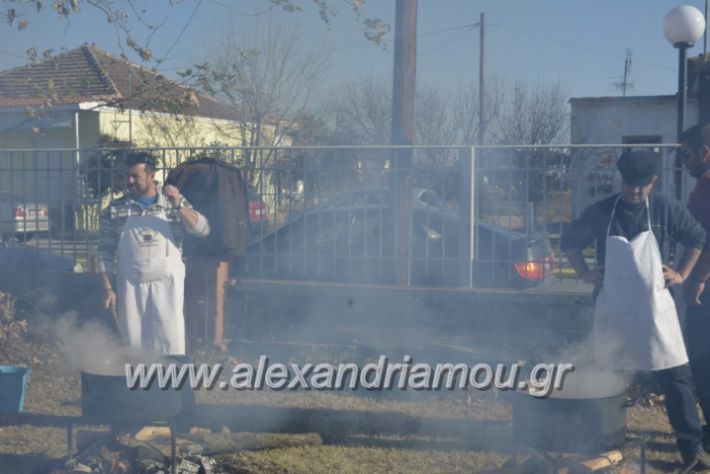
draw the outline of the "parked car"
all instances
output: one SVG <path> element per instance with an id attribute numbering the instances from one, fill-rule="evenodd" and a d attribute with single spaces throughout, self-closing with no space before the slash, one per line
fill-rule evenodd
<path id="1" fill-rule="evenodd" d="M 268 214 L 266 205 L 260 194 L 255 191 L 250 185 L 247 189 L 249 219 L 252 239 L 260 237 L 266 229 L 268 222 Z"/>
<path id="2" fill-rule="evenodd" d="M 250 245 L 245 275 L 272 278 L 305 279 L 383 283 L 393 283 L 395 278 L 394 240 L 386 238 L 394 220 L 394 214 L 389 210 L 387 190 L 375 189 L 343 194 L 327 200 L 315 207 L 292 213 L 283 225 Z M 475 229 L 477 242 L 474 271 L 476 287 L 521 288 L 535 286 L 543 282 L 549 270 L 552 254 L 550 241 L 542 234 L 529 236 L 478 220 Z M 433 190 L 415 187 L 412 198 L 412 219 L 411 274 L 413 284 L 458 286 L 460 281 L 459 242 L 459 215 L 447 209 Z"/>
<path id="3" fill-rule="evenodd" d="M 0 192 L 0 232 L 3 238 L 10 236 L 14 236 L 21 240 L 31 240 L 34 235 L 39 232 L 48 232 L 49 228 L 49 212 L 47 204 L 29 201 L 7 192 Z"/>
<path id="4" fill-rule="evenodd" d="M 266 205 L 261 196 L 252 188 L 248 186 L 247 191 L 249 214 L 249 219 L 252 224 L 262 222 L 268 220 Z"/>

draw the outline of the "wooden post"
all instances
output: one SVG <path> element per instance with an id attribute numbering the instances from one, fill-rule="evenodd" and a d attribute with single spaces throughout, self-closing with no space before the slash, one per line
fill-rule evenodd
<path id="1" fill-rule="evenodd" d="M 392 145 L 412 145 L 414 141 L 414 111 L 416 64 L 416 38 L 417 0 L 396 0 L 396 7 L 392 117 Z M 396 264 L 396 276 L 398 284 L 409 285 L 411 281 L 410 251 L 411 247 L 411 208 L 412 192 L 411 171 L 413 160 L 413 148 L 397 149 L 393 155 L 393 171 L 391 175 L 391 190 L 394 197 L 392 201 L 395 218 L 394 241 Z"/>
<path id="2" fill-rule="evenodd" d="M 225 286 L 228 280 L 229 268 L 229 262 L 217 258 L 203 257 L 190 257 L 187 262 L 185 285 L 185 297 L 186 341 L 188 353 L 192 352 L 197 349 L 206 349 L 212 346 L 224 351 L 223 337 L 224 333 L 224 308 Z"/>

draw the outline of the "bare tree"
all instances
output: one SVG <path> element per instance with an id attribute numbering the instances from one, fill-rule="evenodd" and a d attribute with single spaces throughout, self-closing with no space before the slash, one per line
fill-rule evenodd
<path id="1" fill-rule="evenodd" d="M 336 139 L 339 144 L 352 145 L 383 145 L 390 144 L 392 87 L 391 79 L 384 76 L 361 77 L 362 78 L 336 86 L 323 106 L 323 113 L 330 117 Z M 452 145 L 456 139 L 456 131 L 447 98 L 440 91 L 428 86 L 422 86 L 417 91 L 415 101 L 415 141 L 422 144 L 433 145 Z"/>
<path id="2" fill-rule="evenodd" d="M 344 84 L 337 85 L 330 94 L 323 107 L 322 113 L 330 117 L 334 132 L 335 141 L 339 144 L 346 145 L 381 145 L 390 143 L 391 123 L 391 81 L 385 76 L 363 77 Z"/>
<path id="3" fill-rule="evenodd" d="M 478 142 L 478 132 L 480 123 L 478 86 L 472 83 L 459 89 L 455 94 L 452 100 L 452 107 L 453 125 L 456 131 L 456 142 L 465 145 L 472 145 Z M 490 135 L 491 124 L 497 121 L 503 105 L 505 92 L 503 87 L 493 87 L 487 89 L 484 99 L 484 104 L 487 124 Z M 494 76 L 488 79 L 491 84 L 501 85 L 502 81 Z"/>
<path id="4" fill-rule="evenodd" d="M 567 104 L 568 93 L 561 83 L 546 84 L 542 83 L 531 84 L 520 80 L 515 82 L 512 88 L 506 88 L 506 93 L 500 113 L 496 115 L 496 125 L 493 131 L 496 143 L 514 145 L 537 145 L 558 144 L 568 141 L 569 125 L 569 112 Z"/>
<path id="5" fill-rule="evenodd" d="M 323 106 L 323 114 L 330 118 L 335 143 L 345 145 L 385 145 L 390 143 L 392 90 L 391 81 L 385 76 L 363 77 L 337 86 Z M 447 173 L 454 157 L 449 146 L 454 144 L 457 132 L 452 116 L 449 101 L 445 95 L 432 87 L 422 86 L 417 91 L 415 101 L 415 142 L 427 145 L 443 145 L 443 147 L 422 149 L 415 154 L 415 162 L 417 166 L 415 173 L 415 185 L 431 187 L 442 193 L 448 187 L 445 183 Z M 383 150 L 367 152 L 367 156 L 361 159 L 361 168 L 367 169 L 367 178 L 371 185 L 384 185 L 383 170 L 391 157 L 389 151 Z"/>
<path id="6" fill-rule="evenodd" d="M 287 34 L 270 31 L 265 41 L 256 45 L 243 41 L 231 24 L 219 45 L 215 48 L 216 53 L 204 63 L 196 66 L 194 71 L 186 71 L 183 75 L 192 77 L 197 87 L 233 107 L 235 111 L 236 130 L 214 124 L 225 137 L 238 138 L 244 147 L 275 147 L 289 144 L 290 140 L 287 132 L 295 127 L 297 117 L 305 111 L 320 83 L 320 79 L 325 67 L 326 55 L 318 52 L 302 54 L 299 50 L 298 36 L 294 33 Z M 246 149 L 243 158 L 251 182 L 257 188 L 262 173 L 256 172 L 258 168 L 268 168 L 273 167 L 275 150 L 266 148 L 261 150 Z"/>
<path id="7" fill-rule="evenodd" d="M 428 86 L 423 86 L 418 89 L 415 100 L 415 134 L 417 143 L 432 145 L 451 145 L 455 143 L 457 132 L 454 119 L 451 112 L 450 102 L 445 95 L 438 90 Z"/>
<path id="8" fill-rule="evenodd" d="M 566 143 L 569 139 L 569 109 L 567 103 L 568 94 L 563 85 L 559 83 L 546 84 L 540 83 L 532 84 L 517 80 L 512 87 L 508 89 L 493 131 L 498 143 L 509 145 L 552 145 Z M 518 149 L 513 151 L 512 158 L 520 170 L 512 179 L 513 189 L 516 198 L 530 204 L 524 214 L 529 227 L 536 222 L 535 216 L 540 214 L 540 205 L 551 188 L 558 187 L 559 181 L 556 174 L 549 171 L 559 170 L 568 158 L 561 149 L 541 147 L 530 149 Z"/>
<path id="9" fill-rule="evenodd" d="M 170 147 L 174 148 L 183 147 L 199 147 L 208 145 L 204 140 L 200 133 L 194 116 L 176 114 L 169 116 L 147 112 L 141 113 L 143 127 L 145 128 L 144 139 L 144 145 L 148 147 Z"/>
<path id="10" fill-rule="evenodd" d="M 32 19 L 47 9 L 54 10 L 60 19 L 65 20 L 68 26 L 71 19 L 80 15 L 84 6 L 102 13 L 105 17 L 107 24 L 114 30 L 119 47 L 126 47 L 136 53 L 145 61 L 155 61 L 158 65 L 164 58 L 155 56 L 151 48 L 151 41 L 162 26 L 168 21 L 170 8 L 187 0 L 169 0 L 146 2 L 132 0 L 0 0 L 0 15 L 10 27 L 16 27 L 20 32 L 28 27 Z M 388 24 L 377 18 L 363 16 L 363 10 L 366 0 L 341 0 L 353 13 L 365 37 L 376 44 L 382 44 L 384 37 L 390 28 Z M 315 4 L 322 21 L 329 27 L 331 19 L 337 12 L 334 0 L 262 0 L 271 8 L 277 8 L 288 12 L 292 12 L 304 9 L 304 4 Z M 195 7 L 187 22 L 193 18 L 203 0 L 195 0 Z M 34 47 L 28 50 L 29 59 L 39 57 Z"/>

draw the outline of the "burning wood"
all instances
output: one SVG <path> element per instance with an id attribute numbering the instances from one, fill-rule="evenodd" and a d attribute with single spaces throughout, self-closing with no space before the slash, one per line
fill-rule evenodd
<path id="1" fill-rule="evenodd" d="M 575 454 L 571 455 L 561 455 L 555 457 L 546 453 L 537 453 L 527 458 L 524 462 L 519 463 L 514 456 L 499 470 L 485 472 L 489 474 L 497 473 L 501 474 L 537 474 L 541 473 L 560 474 L 569 474 L 597 472 L 615 472 L 624 459 L 621 451 L 614 450 L 591 457 L 586 457 Z M 638 472 L 633 470 L 627 470 L 628 474 Z"/>
<path id="2" fill-rule="evenodd" d="M 141 473 L 152 474 L 163 474 L 171 472 L 171 465 L 170 458 L 154 445 L 131 437 L 120 437 L 115 440 L 107 441 L 103 439 L 96 442 L 67 462 L 63 469 L 55 469 L 51 474 L 74 474 L 78 473 L 125 474 Z M 187 453 L 176 461 L 175 474 L 220 474 L 219 465 L 217 461 L 209 457 L 191 453 Z"/>

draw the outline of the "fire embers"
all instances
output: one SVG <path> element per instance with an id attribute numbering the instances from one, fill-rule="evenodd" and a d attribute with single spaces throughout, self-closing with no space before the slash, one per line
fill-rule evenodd
<path id="1" fill-rule="evenodd" d="M 140 441 L 130 437 L 121 437 L 110 441 L 104 439 L 97 441 L 68 461 L 62 469 L 55 469 L 51 474 L 74 474 L 78 473 L 97 474 L 167 474 L 171 472 L 171 466 L 170 457 L 165 454 L 153 444 Z M 175 474 L 219 474 L 225 471 L 220 470 L 217 461 L 212 458 L 200 454 L 203 449 L 202 445 L 192 444 L 187 446 L 184 455 L 176 459 Z"/>

